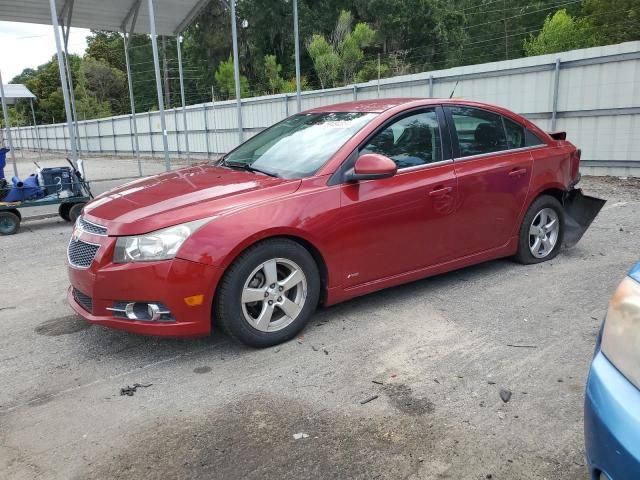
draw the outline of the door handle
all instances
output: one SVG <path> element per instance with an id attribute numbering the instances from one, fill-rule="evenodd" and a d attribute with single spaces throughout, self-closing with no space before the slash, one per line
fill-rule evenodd
<path id="1" fill-rule="evenodd" d="M 442 196 L 452 192 L 453 188 L 451 187 L 442 187 L 436 189 L 429 192 L 429 196 L 435 197 L 438 196 Z"/>
<path id="2" fill-rule="evenodd" d="M 519 169 L 513 169 L 513 170 L 509 172 L 509 176 L 514 177 L 519 177 L 524 175 L 527 173 L 527 169 L 525 168 L 521 168 Z"/>

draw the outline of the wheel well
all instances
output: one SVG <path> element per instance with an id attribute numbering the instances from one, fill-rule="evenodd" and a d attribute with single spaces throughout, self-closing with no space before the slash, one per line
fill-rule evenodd
<path id="1" fill-rule="evenodd" d="M 312 244 L 304 239 L 300 238 L 300 237 L 284 235 L 285 236 L 273 237 L 269 238 L 286 238 L 303 246 L 312 256 L 317 265 L 320 276 L 320 283 L 321 285 L 319 303 L 322 304 L 325 302 L 327 294 L 328 278 L 328 271 L 323 257 L 319 250 Z"/>
<path id="2" fill-rule="evenodd" d="M 565 192 L 559 189 L 555 188 L 550 188 L 540 192 L 536 197 L 537 198 L 544 195 L 549 195 L 555 198 L 561 203 L 563 203 L 563 199 L 565 194 Z"/>
<path id="3" fill-rule="evenodd" d="M 234 259 L 227 265 L 221 278 L 222 278 L 235 259 L 245 251 L 255 245 L 265 241 L 283 238 L 296 242 L 307 250 L 313 258 L 318 268 L 320 279 L 320 293 L 319 304 L 323 304 L 325 302 L 327 294 L 328 276 L 328 271 L 323 257 L 319 250 L 311 243 L 300 237 L 289 235 L 277 235 L 269 237 L 261 238 L 261 239 L 245 247 L 242 251 L 238 252 Z M 215 296 L 217 297 L 217 286 Z"/>

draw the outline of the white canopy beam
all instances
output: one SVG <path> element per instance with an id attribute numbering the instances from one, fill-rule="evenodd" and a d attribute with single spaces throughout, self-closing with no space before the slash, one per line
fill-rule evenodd
<path id="1" fill-rule="evenodd" d="M 142 171 L 139 144 L 139 140 L 137 127 L 135 103 L 133 89 L 133 83 L 131 73 L 129 54 L 129 48 L 130 32 L 134 30 L 136 24 L 141 3 L 141 0 L 136 0 L 133 5 L 122 24 L 124 50 L 128 84 L 131 113 L 131 122 L 134 138 L 134 146 L 135 154 L 137 159 L 139 176 L 142 176 Z M 131 23 L 127 32 L 127 23 L 129 23 L 129 19 L 131 19 Z"/>
<path id="2" fill-rule="evenodd" d="M 51 23 L 53 27 L 57 53 L 58 62 L 61 80 L 64 101 L 68 127 L 71 151 L 71 160 L 77 168 L 78 152 L 77 153 L 76 133 L 73 124 L 73 118 L 70 101 L 70 95 L 68 89 L 68 82 L 65 61 L 63 57 L 62 44 L 60 37 L 60 26 L 59 26 L 55 0 L 49 0 L 51 17 Z"/>
<path id="3" fill-rule="evenodd" d="M 147 0 L 150 32 L 152 44 L 154 66 L 156 82 L 156 86 L 161 126 L 166 171 L 170 171 L 170 161 L 168 147 L 168 142 L 165 115 L 165 111 L 159 60 L 156 29 L 154 14 L 154 0 Z"/>

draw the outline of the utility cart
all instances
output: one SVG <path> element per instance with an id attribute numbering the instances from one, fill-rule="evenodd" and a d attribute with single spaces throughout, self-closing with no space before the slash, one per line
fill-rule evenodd
<path id="1" fill-rule="evenodd" d="M 58 214 L 64 221 L 75 223 L 85 204 L 93 198 L 89 183 L 69 160 L 71 167 L 44 168 L 23 182 L 14 180 L 12 184 L 6 184 L 4 193 L 9 195 L 0 195 L 6 199 L 0 201 L 0 235 L 10 235 L 18 232 L 22 218 L 20 210 L 24 208 L 51 205 L 59 205 Z M 40 191 L 36 199 L 33 193 L 36 188 Z M 24 198 L 13 201 L 16 197 L 20 197 L 20 192 Z"/>

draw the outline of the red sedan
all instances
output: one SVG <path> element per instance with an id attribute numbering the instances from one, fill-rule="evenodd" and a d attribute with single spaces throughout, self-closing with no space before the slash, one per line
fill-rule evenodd
<path id="1" fill-rule="evenodd" d="M 563 243 L 575 243 L 600 208 L 596 206 L 576 221 L 568 222 L 568 204 L 587 200 L 574 187 L 579 178 L 580 152 L 560 134 L 547 134 L 524 118 L 496 106 L 457 100 L 389 99 L 347 103 L 314 109 L 292 116 L 255 136 L 215 163 L 198 165 L 136 181 L 105 193 L 86 206 L 75 227 L 68 249 L 70 287 L 67 300 L 75 311 L 92 323 L 139 333 L 174 336 L 205 335 L 216 325 L 236 339 L 260 348 L 291 339 L 304 327 L 318 305 L 329 305 L 396 285 L 492 259 L 514 256 L 521 263 L 538 263 L 555 257 Z"/>

